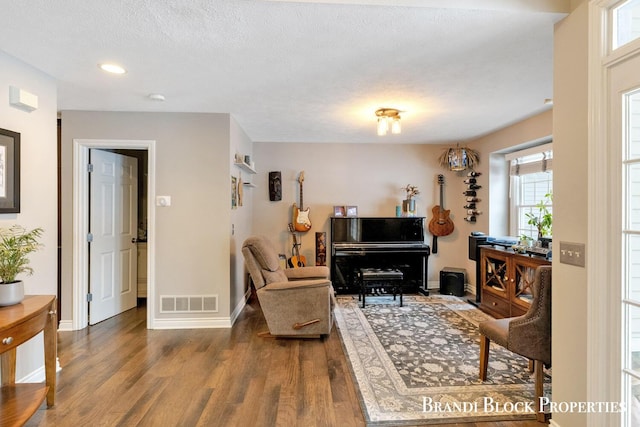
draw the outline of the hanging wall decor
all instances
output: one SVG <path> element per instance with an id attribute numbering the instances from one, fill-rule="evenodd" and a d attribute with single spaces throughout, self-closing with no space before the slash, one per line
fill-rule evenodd
<path id="1" fill-rule="evenodd" d="M 462 147 L 458 146 L 446 149 L 439 159 L 439 162 L 442 167 L 452 171 L 462 171 L 469 168 L 473 169 L 479 162 L 479 153 L 476 151 L 467 147 Z"/>
<path id="2" fill-rule="evenodd" d="M 15 132 L 3 129 L 0 129 L 0 213 L 20 213 L 20 133 Z"/>
<path id="3" fill-rule="evenodd" d="M 464 209 L 466 209 L 466 214 L 464 220 L 471 223 L 475 223 L 477 218 L 482 212 L 478 210 L 477 204 L 481 201 L 478 197 L 478 190 L 482 188 L 482 186 L 478 184 L 477 178 L 482 173 L 473 171 L 468 173 L 464 183 L 467 184 L 467 190 L 462 193 L 466 196 Z"/>
<path id="4" fill-rule="evenodd" d="M 281 171 L 273 171 L 269 173 L 269 201 L 278 201 L 282 200 Z"/>

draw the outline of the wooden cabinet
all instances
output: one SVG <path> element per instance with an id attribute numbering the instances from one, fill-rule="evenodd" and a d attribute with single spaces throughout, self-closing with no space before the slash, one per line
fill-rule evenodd
<path id="1" fill-rule="evenodd" d="M 516 253 L 510 250 L 482 247 L 480 256 L 481 268 L 481 290 L 482 294 L 480 308 L 495 317 L 500 318 L 518 316 L 524 314 L 528 310 L 533 297 L 531 289 L 534 280 L 535 270 L 538 266 L 551 264 L 551 262 L 543 258 Z"/>

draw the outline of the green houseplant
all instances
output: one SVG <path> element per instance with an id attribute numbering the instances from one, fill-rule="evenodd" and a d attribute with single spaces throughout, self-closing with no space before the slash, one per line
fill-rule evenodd
<path id="1" fill-rule="evenodd" d="M 22 273 L 29 275 L 33 273 L 33 269 L 29 265 L 29 255 L 33 252 L 39 250 L 42 246 L 39 239 L 44 231 L 39 227 L 29 231 L 19 225 L 15 225 L 11 227 L 0 229 L 0 306 L 5 306 L 19 303 L 24 297 L 24 286 L 22 280 L 17 280 L 17 276 Z"/>
<path id="2" fill-rule="evenodd" d="M 548 193 L 543 197 L 545 198 L 535 205 L 538 210 L 537 215 L 533 213 L 526 213 L 525 215 L 528 219 L 527 223 L 537 228 L 538 234 L 537 239 L 540 240 L 545 236 L 551 236 L 552 232 L 552 214 L 547 207 L 552 204 L 552 193 Z"/>

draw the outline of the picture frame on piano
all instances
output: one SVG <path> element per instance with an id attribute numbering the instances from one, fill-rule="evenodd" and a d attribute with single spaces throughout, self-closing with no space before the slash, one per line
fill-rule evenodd
<path id="1" fill-rule="evenodd" d="M 358 215 L 358 210 L 357 206 L 347 206 L 346 209 L 346 216 L 349 217 L 357 217 Z"/>
<path id="2" fill-rule="evenodd" d="M 346 215 L 345 206 L 334 206 L 334 217 L 345 217 Z"/>

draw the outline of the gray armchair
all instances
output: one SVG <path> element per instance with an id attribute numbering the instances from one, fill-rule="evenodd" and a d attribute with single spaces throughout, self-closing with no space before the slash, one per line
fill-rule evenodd
<path id="1" fill-rule="evenodd" d="M 257 296 L 266 320 L 271 336 L 318 336 L 330 334 L 333 324 L 334 293 L 331 282 L 328 278 L 329 274 L 328 268 L 323 266 L 291 268 L 285 270 L 281 268 L 277 253 L 266 237 L 254 236 L 245 240 L 242 250 L 246 265 L 255 287 Z"/>
<path id="2" fill-rule="evenodd" d="M 545 422 L 545 416 L 540 405 L 540 399 L 543 395 L 543 366 L 551 367 L 551 288 L 552 266 L 539 266 L 536 270 L 532 286 L 533 298 L 530 308 L 524 315 L 517 317 L 486 321 L 479 324 L 480 337 L 480 367 L 479 376 L 482 381 L 486 380 L 490 343 L 492 341 L 499 345 L 532 361 L 535 375 L 535 404 L 538 421 Z"/>

